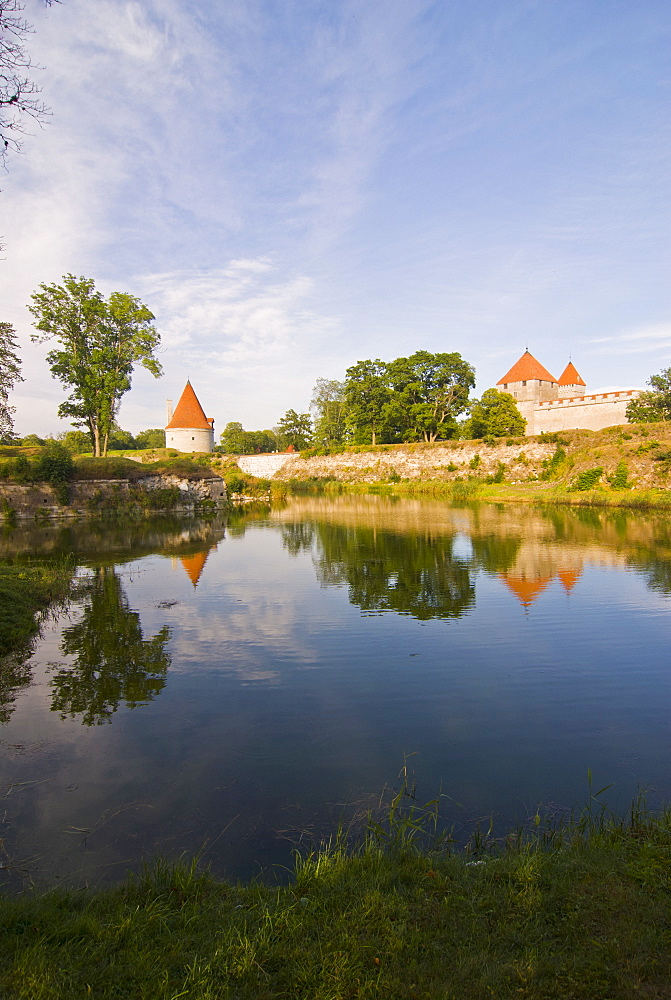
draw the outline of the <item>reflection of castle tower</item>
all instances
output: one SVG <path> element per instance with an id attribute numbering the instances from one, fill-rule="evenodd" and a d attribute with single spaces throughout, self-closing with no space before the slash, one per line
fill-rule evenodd
<path id="1" fill-rule="evenodd" d="M 527 611 L 532 604 L 554 579 L 558 580 L 567 594 L 573 589 L 582 572 L 582 568 L 575 569 L 561 569 L 555 572 L 543 573 L 526 572 L 519 569 L 500 575 L 500 578 L 515 595 Z"/>
<path id="2" fill-rule="evenodd" d="M 187 556 L 181 556 L 180 560 L 195 589 L 198 583 L 208 557 L 210 549 Z"/>

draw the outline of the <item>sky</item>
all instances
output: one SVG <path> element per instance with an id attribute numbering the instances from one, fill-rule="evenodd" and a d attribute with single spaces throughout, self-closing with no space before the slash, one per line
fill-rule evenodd
<path id="1" fill-rule="evenodd" d="M 29 135 L 0 178 L 0 229 L 5 247 L 0 267 L 0 319 L 13 323 L 21 343 L 25 380 L 12 395 L 17 433 L 55 434 L 70 427 L 56 413 L 66 394 L 45 363 L 48 344 L 31 343 L 30 295 L 68 273 L 90 277 L 105 296 L 117 290 L 138 296 L 155 313 L 164 375 L 159 381 L 140 368 L 122 405 L 118 423 L 131 432 L 165 425 L 165 398 L 178 399 L 188 376 L 218 434 L 233 419 L 248 429 L 272 427 L 288 408 L 307 411 L 316 379 L 343 379 L 348 366 L 368 358 L 393 359 L 420 350 L 458 352 L 476 368 L 478 393 L 495 384 L 527 347 L 557 378 L 571 357 L 590 390 L 643 387 L 650 376 L 671 364 L 670 221 L 671 8 L 666 0 L 259 0 L 68 0 L 50 7 L 24 0 L 34 30 L 27 42 L 50 118 Z"/>

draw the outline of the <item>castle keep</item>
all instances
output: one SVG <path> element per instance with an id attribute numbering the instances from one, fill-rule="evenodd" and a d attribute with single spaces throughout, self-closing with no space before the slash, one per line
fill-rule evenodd
<path id="1" fill-rule="evenodd" d="M 587 394 L 585 383 L 572 363 L 569 362 L 558 380 L 527 350 L 497 384 L 497 389 L 512 394 L 522 415 L 527 420 L 525 435 L 535 435 L 546 432 L 574 429 L 600 430 L 605 427 L 627 423 L 626 410 L 628 402 L 639 395 L 639 391 L 635 389 L 593 394 Z"/>

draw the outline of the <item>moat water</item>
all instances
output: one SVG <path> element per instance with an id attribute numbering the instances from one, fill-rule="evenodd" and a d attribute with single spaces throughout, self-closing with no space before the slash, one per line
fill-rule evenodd
<path id="1" fill-rule="evenodd" d="M 0 559 L 75 557 L 77 587 L 69 606 L 48 618 L 32 648 L 4 663 L 0 693 L 0 834 L 6 880 L 81 883 L 119 878 L 151 856 L 201 855 L 220 876 L 247 877 L 273 865 L 290 865 L 294 846 L 328 834 L 338 822 L 376 805 L 384 786 L 394 785 L 405 758 L 418 781 L 420 799 L 443 792 L 443 810 L 460 836 L 479 818 L 492 816 L 501 833 L 534 813 L 539 805 L 562 809 L 586 800 L 588 768 L 597 787 L 612 783 L 607 801 L 621 809 L 642 789 L 653 807 L 671 798 L 671 519 L 658 515 L 484 505 L 457 508 L 441 503 L 363 496 L 295 499 L 277 508 L 252 509 L 210 521 L 158 519 L 139 524 L 107 523 L 18 528 L 0 539 Z"/>

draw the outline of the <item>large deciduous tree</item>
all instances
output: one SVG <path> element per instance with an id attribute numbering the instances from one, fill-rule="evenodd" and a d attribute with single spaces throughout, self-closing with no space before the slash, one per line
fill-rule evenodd
<path id="1" fill-rule="evenodd" d="M 347 432 L 346 420 L 347 412 L 346 393 L 346 383 L 339 381 L 320 378 L 316 381 L 311 402 L 311 408 L 314 418 L 314 439 L 316 443 L 324 447 L 330 447 L 344 442 Z"/>
<path id="2" fill-rule="evenodd" d="M 646 383 L 652 387 L 650 391 L 641 392 L 639 396 L 628 403 L 626 413 L 627 419 L 631 422 L 644 422 L 665 421 L 671 419 L 671 368 L 667 368 L 649 379 Z"/>
<path id="3" fill-rule="evenodd" d="M 458 352 L 434 354 L 421 350 L 408 357 L 395 359 L 386 367 L 392 394 L 387 411 L 389 424 L 395 428 L 397 435 L 406 440 L 417 440 L 421 438 L 428 442 L 453 437 L 457 430 L 457 417 L 467 408 L 469 391 L 475 383 L 475 370 Z"/>
<path id="4" fill-rule="evenodd" d="M 527 422 L 518 409 L 513 396 L 492 388 L 485 391 L 480 400 L 475 400 L 470 407 L 470 418 L 464 427 L 465 435 L 474 438 L 482 438 L 488 436 L 496 436 L 523 435 Z"/>
<path id="5" fill-rule="evenodd" d="M 18 345 L 13 327 L 10 323 L 0 321 L 0 440 L 5 440 L 12 437 L 13 431 L 13 420 L 14 408 L 9 405 L 9 393 L 17 382 L 22 380 L 20 362 L 18 355 Z"/>
<path id="6" fill-rule="evenodd" d="M 57 340 L 60 346 L 48 353 L 47 360 L 53 373 L 72 394 L 59 408 L 59 416 L 71 418 L 73 425 L 86 427 L 90 435 L 94 456 L 106 455 L 110 436 L 123 395 L 130 389 L 134 367 L 139 364 L 158 378 L 163 372 L 155 354 L 161 339 L 152 323 L 155 315 L 131 294 L 115 292 L 107 300 L 95 289 L 94 280 L 69 274 L 64 276 L 62 285 L 41 285 L 28 308 L 35 318 L 35 326 L 40 333 L 32 338 L 38 341 Z"/>
<path id="7" fill-rule="evenodd" d="M 387 378 L 387 365 L 379 359 L 360 361 L 346 370 L 345 395 L 347 406 L 347 415 L 359 438 L 363 435 L 370 436 L 371 443 L 375 445 L 384 425 L 386 407 L 390 399 L 390 390 Z"/>
<path id="8" fill-rule="evenodd" d="M 312 439 L 312 425 L 310 413 L 298 413 L 290 408 L 279 421 L 276 429 L 281 445 L 286 448 L 291 447 L 299 451 L 310 446 Z"/>

